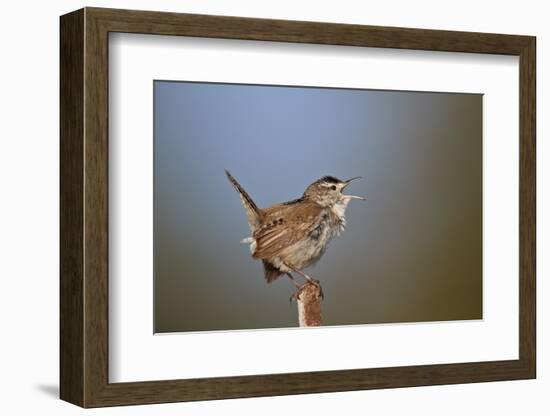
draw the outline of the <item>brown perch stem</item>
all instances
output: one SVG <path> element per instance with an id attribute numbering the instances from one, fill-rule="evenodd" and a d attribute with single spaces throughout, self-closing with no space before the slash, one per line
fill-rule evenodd
<path id="1" fill-rule="evenodd" d="M 321 326 L 321 290 L 319 286 L 309 282 L 304 284 L 301 290 L 297 301 L 299 320 L 299 326 L 302 327 Z"/>

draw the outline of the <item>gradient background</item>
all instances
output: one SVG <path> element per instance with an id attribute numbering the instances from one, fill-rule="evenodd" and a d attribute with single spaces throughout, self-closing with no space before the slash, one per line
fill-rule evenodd
<path id="1" fill-rule="evenodd" d="M 324 290 L 323 325 L 336 325 L 482 319 L 482 94 L 459 94 L 154 81 L 154 145 L 155 332 L 249 329 L 297 326 L 296 304 L 288 301 L 294 287 L 284 275 L 270 285 L 265 283 L 261 261 L 251 259 L 248 246 L 238 242 L 249 234 L 245 213 L 237 194 L 225 177 L 224 167 L 232 173 L 261 208 L 300 196 L 308 184 L 325 174 L 345 178 L 363 176 L 347 192 L 368 197 L 366 201 L 352 201 L 347 211 L 348 228 L 332 242 L 318 265 L 306 271 L 321 282 Z"/>

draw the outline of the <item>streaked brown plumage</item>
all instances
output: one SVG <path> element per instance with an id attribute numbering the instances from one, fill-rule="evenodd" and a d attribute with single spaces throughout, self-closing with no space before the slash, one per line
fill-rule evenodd
<path id="1" fill-rule="evenodd" d="M 357 196 L 342 194 L 342 190 L 354 179 L 343 181 L 331 176 L 324 176 L 307 187 L 301 198 L 262 209 L 257 206 L 248 194 L 227 170 L 226 175 L 239 194 L 247 215 L 251 236 L 242 241 L 249 243 L 253 259 L 262 259 L 266 281 L 270 283 L 282 274 L 287 274 L 299 288 L 291 273 L 298 273 L 310 282 L 318 283 L 303 272 L 303 269 L 318 261 L 326 249 L 328 242 L 345 227 L 345 211 L 351 199 L 365 199 Z"/>

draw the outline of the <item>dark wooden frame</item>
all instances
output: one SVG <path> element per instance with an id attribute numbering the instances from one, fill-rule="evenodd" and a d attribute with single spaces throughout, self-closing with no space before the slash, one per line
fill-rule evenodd
<path id="1" fill-rule="evenodd" d="M 92 8 L 85 8 L 63 16 L 60 20 L 61 38 L 60 62 L 61 70 L 60 111 L 61 146 L 60 339 L 60 395 L 63 400 L 85 407 L 137 404 L 355 390 L 536 378 L 535 279 L 535 180 L 535 58 L 536 44 L 535 37 L 336 24 Z M 357 46 L 513 55 L 520 57 L 520 181 L 519 360 L 514 360 L 281 374 L 125 383 L 109 383 L 108 371 L 108 32 L 119 32 Z"/>

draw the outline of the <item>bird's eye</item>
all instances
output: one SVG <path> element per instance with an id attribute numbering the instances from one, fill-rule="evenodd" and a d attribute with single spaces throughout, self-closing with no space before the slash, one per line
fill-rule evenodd
<path id="1" fill-rule="evenodd" d="M 336 186 L 334 185 L 332 185 L 331 188 L 331 190 L 336 190 Z"/>

